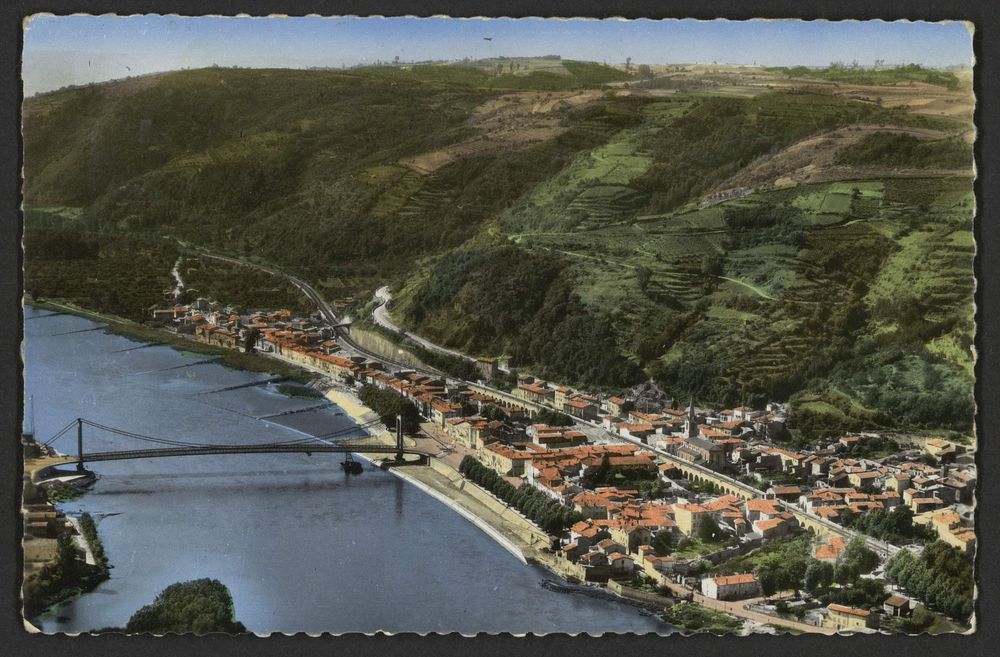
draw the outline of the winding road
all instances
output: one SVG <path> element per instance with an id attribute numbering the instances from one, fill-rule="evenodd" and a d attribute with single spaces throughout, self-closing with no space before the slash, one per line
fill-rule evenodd
<path id="1" fill-rule="evenodd" d="M 401 335 L 429 350 L 472 362 L 476 360 L 465 354 L 445 348 L 433 343 L 418 335 L 404 330 L 389 319 L 388 308 L 392 298 L 387 286 L 382 286 L 375 291 L 374 297 L 377 304 L 372 314 L 374 322 L 382 327 Z"/>

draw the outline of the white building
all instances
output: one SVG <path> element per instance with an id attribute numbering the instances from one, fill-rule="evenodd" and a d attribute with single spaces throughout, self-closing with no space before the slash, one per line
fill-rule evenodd
<path id="1" fill-rule="evenodd" d="M 751 573 L 704 578 L 701 583 L 702 593 L 707 597 L 722 600 L 730 600 L 750 598 L 761 595 L 761 588 L 756 576 Z"/>

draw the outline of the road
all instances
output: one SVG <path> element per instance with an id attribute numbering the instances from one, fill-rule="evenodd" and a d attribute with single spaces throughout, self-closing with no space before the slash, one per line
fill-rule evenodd
<path id="1" fill-rule="evenodd" d="M 387 286 L 382 286 L 375 291 L 374 297 L 377 304 L 372 314 L 375 323 L 395 333 L 402 335 L 429 350 L 465 360 L 475 363 L 475 359 L 470 357 L 465 354 L 445 348 L 433 343 L 418 335 L 404 330 L 394 323 L 389 317 L 388 308 L 392 298 Z"/>

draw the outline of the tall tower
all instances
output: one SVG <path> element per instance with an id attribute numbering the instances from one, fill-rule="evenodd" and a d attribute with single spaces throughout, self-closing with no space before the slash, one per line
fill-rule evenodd
<path id="1" fill-rule="evenodd" d="M 688 438 L 692 438 L 698 436 L 698 427 L 693 400 L 693 396 L 692 396 L 689 404 L 687 417 L 685 421 L 685 427 L 684 425 L 685 432 Z"/>

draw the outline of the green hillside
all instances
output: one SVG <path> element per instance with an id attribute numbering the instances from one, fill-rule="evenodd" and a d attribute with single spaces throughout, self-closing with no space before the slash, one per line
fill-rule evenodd
<path id="1" fill-rule="evenodd" d="M 24 103 L 27 290 L 139 319 L 171 283 L 169 270 L 180 255 L 194 288 L 235 303 L 297 305 L 303 301 L 281 286 L 197 259 L 198 250 L 232 254 L 270 264 L 310 280 L 327 296 L 367 298 L 378 285 L 393 286 L 395 320 L 435 341 L 479 355 L 510 355 L 518 366 L 559 382 L 612 391 L 651 376 L 673 394 L 721 404 L 792 399 L 800 432 L 808 435 L 874 426 L 969 430 L 972 422 L 973 323 L 971 146 L 875 131 L 835 153 L 832 160 L 850 179 L 705 197 L 737 172 L 808 137 L 856 124 L 953 130 L 961 123 L 833 96 L 767 91 L 753 97 L 677 93 L 663 96 L 597 91 L 568 104 L 564 91 L 622 81 L 628 74 L 596 63 L 541 59 L 328 71 L 206 69 L 166 74 L 47 94 Z M 508 109 L 522 102 L 558 104 L 548 123 L 533 123 L 537 109 L 493 119 L 497 137 L 480 132 L 505 93 Z M 421 170 L 403 162 L 451 148 L 443 166 Z M 521 125 L 545 134 L 522 142 L 504 140 Z M 922 171 L 923 178 L 894 177 L 892 170 Z"/>

